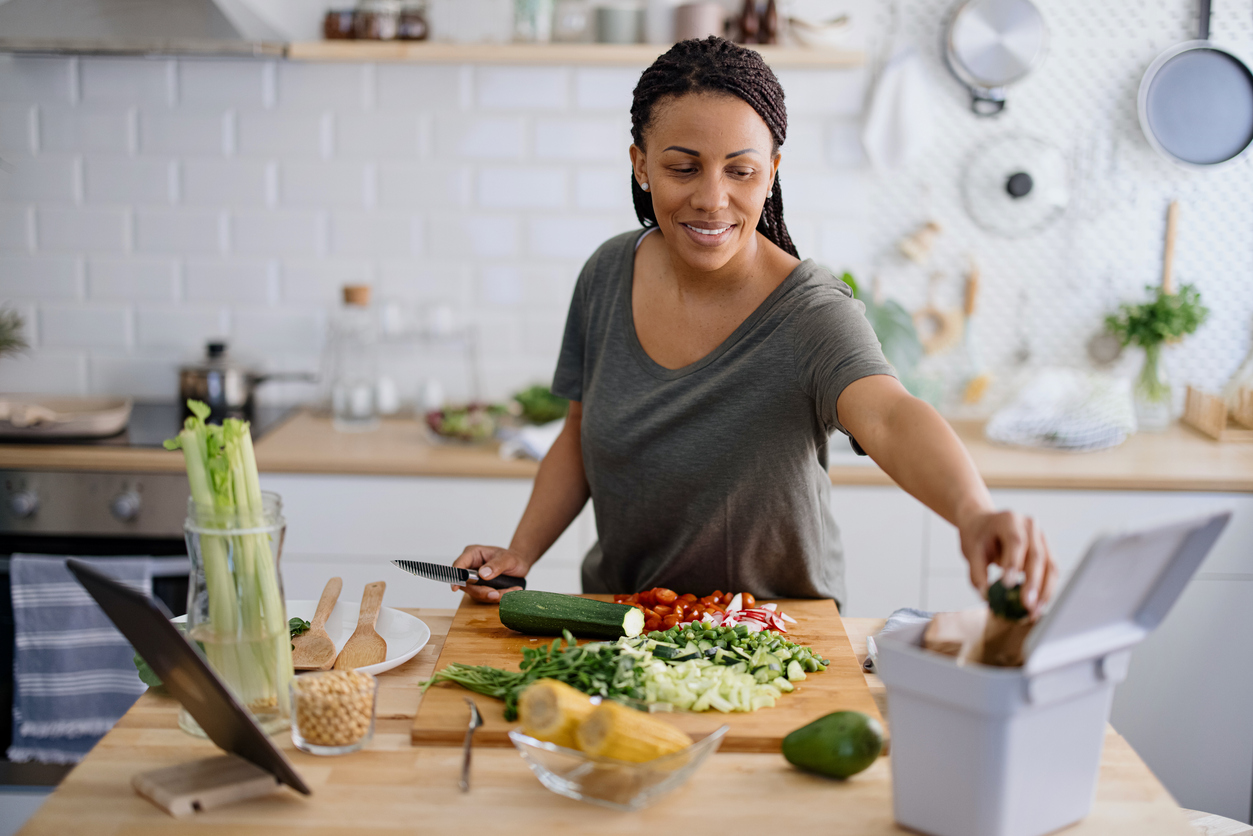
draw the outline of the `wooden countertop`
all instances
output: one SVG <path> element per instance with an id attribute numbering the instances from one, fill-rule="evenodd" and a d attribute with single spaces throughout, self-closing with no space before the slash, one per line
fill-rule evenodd
<path id="1" fill-rule="evenodd" d="M 307 799 L 287 790 L 178 821 L 136 795 L 130 788 L 131 775 L 215 753 L 210 742 L 193 739 L 177 728 L 177 704 L 167 697 L 145 694 L 46 801 L 20 833 L 27 836 L 88 832 L 105 836 L 175 832 L 247 836 L 328 836 L 352 833 L 409 834 L 421 830 L 438 833 L 505 833 L 516 836 L 598 833 L 707 832 L 710 822 L 737 816 L 748 799 L 768 799 L 768 808 L 780 811 L 788 833 L 902 834 L 892 820 L 890 766 L 887 757 L 848 781 L 838 782 L 797 772 L 776 754 L 718 753 L 684 786 L 640 813 L 615 812 L 565 799 L 543 788 L 512 749 L 475 749 L 469 794 L 457 793 L 460 749 L 409 746 L 409 728 L 420 698 L 418 683 L 431 674 L 452 618 L 453 610 L 409 610 L 431 626 L 432 642 L 409 663 L 381 676 L 375 740 L 367 750 L 338 758 L 320 758 L 295 751 L 288 736 L 275 737 L 314 792 Z M 1195 836 L 1181 810 L 1128 744 L 1110 728 L 1106 737 L 1095 805 L 1089 817 L 1066 832 L 1072 836 Z M 860 658 L 865 656 L 865 637 L 883 625 L 879 619 L 845 619 L 845 627 Z M 884 689 L 875 677 L 867 677 L 873 693 L 881 702 Z"/>
<path id="2" fill-rule="evenodd" d="M 1009 488 L 1253 492 L 1253 444 L 1219 444 L 1177 424 L 1164 433 L 1135 435 L 1119 447 L 1092 453 L 1065 453 L 998 446 L 986 440 L 978 422 L 958 422 L 954 424 L 990 488 Z M 336 433 L 327 417 L 300 411 L 257 443 L 257 462 L 263 472 L 408 476 L 533 478 L 538 465 L 529 461 L 501 459 L 495 443 L 478 446 L 432 443 L 415 419 L 388 419 L 374 432 L 358 434 Z M 25 445 L 0 445 L 0 468 L 27 469 L 182 472 L 182 456 L 161 450 L 86 446 Z M 830 470 L 834 485 L 891 485 L 887 475 L 870 463 L 846 464 L 838 456 Z"/>

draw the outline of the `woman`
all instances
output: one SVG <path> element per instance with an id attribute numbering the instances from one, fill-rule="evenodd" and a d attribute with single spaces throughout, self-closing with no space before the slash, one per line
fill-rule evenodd
<path id="1" fill-rule="evenodd" d="M 528 505 L 509 547 L 469 546 L 454 564 L 482 574 L 524 576 L 592 497 L 600 541 L 584 561 L 584 592 L 630 592 L 660 586 L 704 596 L 716 588 L 769 597 L 845 598 L 842 549 L 829 501 L 827 442 L 832 431 L 844 432 L 903 488 L 958 528 L 972 583 L 983 592 L 990 562 L 1024 573 L 1024 601 L 1033 614 L 1051 593 L 1056 574 L 1044 537 L 1030 518 L 997 509 L 964 447 L 938 412 L 903 389 L 849 288 L 812 261 L 801 261 L 785 227 L 778 169 L 787 127 L 782 88 L 758 53 L 713 37 L 679 43 L 642 74 L 632 102 L 632 186 L 636 211 L 645 229 L 611 238 L 587 261 L 574 292 L 552 390 L 572 403 L 564 429 L 541 464 Z M 470 584 L 468 591 L 478 601 L 498 601 L 498 591 Z"/>

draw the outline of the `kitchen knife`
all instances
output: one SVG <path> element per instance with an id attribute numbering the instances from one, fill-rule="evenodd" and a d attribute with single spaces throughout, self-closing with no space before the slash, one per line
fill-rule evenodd
<path id="1" fill-rule="evenodd" d="M 506 589 L 514 587 L 526 588 L 526 582 L 524 578 L 505 575 L 501 575 L 487 579 L 481 579 L 476 571 L 436 564 L 406 560 L 392 560 L 394 565 L 414 575 L 449 584 L 464 586 L 469 582 L 497 589 Z"/>

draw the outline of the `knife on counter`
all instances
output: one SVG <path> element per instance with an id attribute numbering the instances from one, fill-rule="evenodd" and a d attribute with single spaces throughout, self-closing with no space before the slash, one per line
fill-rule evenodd
<path id="1" fill-rule="evenodd" d="M 487 579 L 480 578 L 476 571 L 425 562 L 405 560 L 392 560 L 394 565 L 411 574 L 447 584 L 464 586 L 469 582 L 497 589 L 506 589 L 514 587 L 526 588 L 526 579 L 519 577 L 501 575 Z"/>

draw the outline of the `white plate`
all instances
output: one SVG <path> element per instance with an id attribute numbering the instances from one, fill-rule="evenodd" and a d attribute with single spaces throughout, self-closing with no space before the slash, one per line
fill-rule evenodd
<path id="1" fill-rule="evenodd" d="M 374 675 L 393 669 L 410 660 L 427 644 L 431 635 L 429 627 L 418 618 L 393 608 L 382 607 L 376 622 L 376 630 L 388 645 L 384 662 L 356 669 Z M 334 643 L 337 653 L 342 649 L 356 628 L 359 609 L 359 603 L 339 601 L 324 626 Z M 316 609 L 317 600 L 287 600 L 286 605 L 288 618 L 297 617 L 310 621 Z M 185 622 L 185 616 L 178 616 L 173 621 Z"/>

